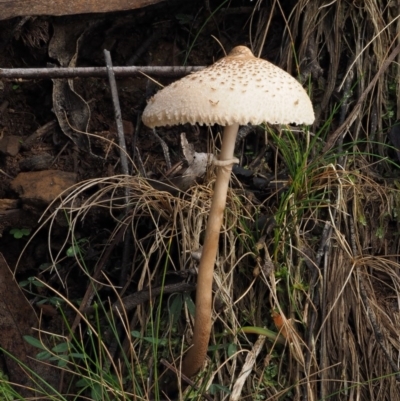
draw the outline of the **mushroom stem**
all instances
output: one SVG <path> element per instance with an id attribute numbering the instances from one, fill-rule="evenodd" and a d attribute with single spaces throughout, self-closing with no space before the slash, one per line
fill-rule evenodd
<path id="1" fill-rule="evenodd" d="M 219 238 L 226 202 L 227 194 L 233 163 L 234 148 L 239 124 L 232 124 L 224 128 L 222 144 L 219 161 L 232 161 L 232 163 L 218 167 L 211 207 L 206 229 L 205 238 L 198 273 L 196 296 L 196 307 L 194 329 L 192 346 L 188 351 L 182 363 L 182 373 L 189 377 L 195 375 L 201 368 L 204 362 L 206 356 L 211 330 L 212 294 L 213 272 L 218 248 Z"/>

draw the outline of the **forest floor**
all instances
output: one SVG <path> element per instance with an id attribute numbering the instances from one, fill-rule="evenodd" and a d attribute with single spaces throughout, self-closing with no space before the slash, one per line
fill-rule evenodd
<path id="1" fill-rule="evenodd" d="M 399 166 L 400 130 L 399 76 L 400 47 L 396 31 L 400 10 L 392 1 L 386 6 L 368 2 L 285 1 L 214 1 L 170 1 L 128 12 L 5 20 L 0 35 L 0 68 L 88 67 L 105 66 L 103 49 L 110 51 L 114 66 L 208 66 L 238 45 L 246 45 L 258 56 L 276 64 L 300 80 L 312 99 L 317 119 L 312 127 L 247 126 L 241 129 L 234 151 L 240 161 L 233 171 L 215 273 L 213 327 L 207 361 L 194 386 L 178 399 L 341 400 L 400 400 L 398 385 L 400 338 Z M 164 399 L 178 397 L 169 390 L 192 335 L 196 274 L 215 175 L 206 165 L 190 182 L 184 179 L 192 153 L 215 154 L 220 146 L 220 127 L 185 126 L 150 129 L 141 124 L 141 115 L 148 99 L 162 86 L 180 77 L 137 74 L 116 79 L 128 159 L 128 176 L 124 173 L 113 101 L 107 76 L 70 79 L 0 78 L 0 297 L 3 301 L 1 345 L 4 355 L 0 377 L 0 393 L 6 400 L 32 396 L 33 392 L 52 399 Z M 110 313 L 123 303 L 123 314 Z M 29 367 L 21 376 L 21 362 Z M 46 363 L 31 362 L 36 357 Z M 10 387 L 9 381 L 23 387 Z"/>

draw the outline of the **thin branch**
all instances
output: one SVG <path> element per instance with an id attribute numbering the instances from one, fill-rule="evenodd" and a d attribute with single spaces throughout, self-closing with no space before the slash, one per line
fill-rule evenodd
<path id="1" fill-rule="evenodd" d="M 0 78 L 17 79 L 15 78 L 26 79 L 48 79 L 67 78 L 90 77 L 107 77 L 107 67 L 89 67 L 61 68 L 55 67 L 53 68 L 24 68 L 4 69 L 0 68 Z M 135 76 L 143 73 L 157 76 L 176 77 L 186 75 L 204 69 L 204 66 L 179 67 L 175 66 L 135 66 L 125 67 L 117 66 L 112 68 L 112 69 L 116 77 L 126 77 Z"/>
<path id="2" fill-rule="evenodd" d="M 108 50 L 104 50 L 104 53 L 106 65 L 113 103 L 114 108 L 114 112 L 117 130 L 120 149 L 120 156 L 122 172 L 125 175 L 129 175 L 127 156 L 127 152 L 122 119 L 117 87 L 114 73 L 112 67 L 112 62 L 110 53 Z M 128 199 L 129 195 L 129 191 L 126 187 L 126 198 Z"/>
<path id="3" fill-rule="evenodd" d="M 26 139 L 25 139 L 21 145 L 22 149 L 25 150 L 30 150 L 33 145 L 34 145 L 36 141 L 49 133 L 56 128 L 57 124 L 56 120 L 51 120 L 39 128 Z"/>
<path id="4" fill-rule="evenodd" d="M 115 75 L 112 68 L 112 61 L 110 53 L 108 50 L 104 49 L 104 54 L 108 75 L 113 105 L 118 138 L 122 173 L 128 177 L 129 173 L 126 144 L 121 111 Z M 120 285 L 125 282 L 127 275 L 130 256 L 132 234 L 130 230 L 128 230 L 124 242 L 124 246 L 122 260 L 122 270 L 120 276 Z M 128 186 L 125 186 L 125 195 L 126 213 L 130 211 L 129 200 L 130 190 Z"/>

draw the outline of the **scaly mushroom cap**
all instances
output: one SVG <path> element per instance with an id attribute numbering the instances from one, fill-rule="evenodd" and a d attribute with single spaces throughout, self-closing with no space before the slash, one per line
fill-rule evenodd
<path id="1" fill-rule="evenodd" d="M 265 60 L 256 58 L 246 46 L 238 46 L 233 49 L 230 54 L 207 68 L 187 76 L 161 90 L 150 99 L 143 113 L 142 119 L 145 125 L 151 127 L 189 123 L 193 124 L 197 123 L 209 125 L 218 124 L 225 126 L 235 123 L 242 125 L 249 123 L 254 124 L 260 124 L 264 122 L 275 124 L 312 124 L 314 120 L 314 113 L 310 99 L 300 83 L 285 71 Z"/>

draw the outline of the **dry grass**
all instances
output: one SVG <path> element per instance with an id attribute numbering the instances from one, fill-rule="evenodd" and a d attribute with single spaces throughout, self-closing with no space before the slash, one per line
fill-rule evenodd
<path id="1" fill-rule="evenodd" d="M 195 398 L 213 382 L 225 388 L 215 388 L 215 400 L 255 399 L 272 400 L 400 400 L 396 379 L 400 348 L 399 331 L 400 277 L 398 223 L 400 196 L 396 179 L 397 167 L 388 155 L 387 130 L 400 117 L 398 64 L 392 62 L 385 71 L 380 69 L 399 41 L 396 28 L 400 25 L 400 8 L 393 2 L 299 0 L 285 19 L 284 38 L 277 56 L 280 65 L 308 82 L 318 118 L 313 133 L 295 138 L 285 131 L 271 135 L 275 153 L 272 173 L 277 179 L 283 170 L 287 175 L 286 184 L 261 201 L 239 183 L 230 191 L 215 274 L 214 330 L 211 341 L 213 349 L 197 384 L 202 389 Z M 96 264 L 87 266 L 81 254 L 75 259 L 84 272 L 96 282 L 95 289 L 114 287 L 102 274 L 104 258 L 121 251 L 120 243 L 126 237 L 133 248 L 122 288 L 116 290 L 121 298 L 127 291 L 132 278 L 137 290 L 163 283 L 167 271 L 185 272 L 197 264 L 195 253 L 200 247 L 210 204 L 212 181 L 211 175 L 204 186 L 196 186 L 178 196 L 156 190 L 144 179 L 137 177 L 112 177 L 81 183 L 61 201 L 48 217 L 50 246 L 52 226 L 57 219 L 67 219 L 70 229 L 64 245 L 53 256 L 53 267 L 62 264 L 66 245 L 76 242 L 75 231 L 89 214 L 105 208 L 116 225 Z M 157 359 L 162 357 L 179 365 L 179 358 L 190 341 L 192 320 L 190 299 L 186 296 L 178 324 L 172 326 L 168 312 L 173 299 L 137 306 L 130 321 L 125 321 L 125 331 L 138 330 L 142 337 L 168 338 L 168 347 L 155 349 L 152 345 L 137 339 L 125 349 L 137 370 L 148 365 L 157 373 Z M 278 1 L 271 2 L 271 12 L 259 11 L 260 1 L 255 4 L 250 26 L 254 53 L 267 47 L 272 35 L 269 16 L 281 15 L 283 3 Z M 153 392 L 157 377 L 148 385 L 143 375 L 140 385 L 148 398 Z M 328 152 L 321 151 L 333 132 L 338 133 L 334 148 Z M 261 327 L 275 332 L 275 336 L 264 337 Z M 259 228 L 260 217 L 274 217 Z M 124 201 L 125 188 L 129 189 L 129 201 Z M 252 327 L 250 333 L 241 331 L 243 326 Z M 374 76 L 378 78 L 373 86 L 368 87 Z"/>
<path id="2" fill-rule="evenodd" d="M 298 1 L 286 20 L 285 37 L 279 57 L 280 65 L 293 72 L 298 71 L 304 81 L 311 83 L 313 103 L 316 107 L 317 126 L 322 127 L 327 120 L 334 124 L 327 127 L 325 139 L 328 143 L 332 138 L 332 126 L 340 127 L 335 131 L 337 158 L 331 168 L 319 175 L 330 192 L 331 205 L 326 204 L 328 213 L 322 218 L 321 210 L 306 210 L 300 221 L 295 221 L 288 236 L 282 228 L 281 247 L 288 249 L 287 266 L 293 265 L 290 275 L 293 283 L 306 281 L 308 288 L 299 296 L 293 294 L 287 316 L 295 315 L 302 323 L 302 337 L 308 346 L 304 350 L 306 365 L 294 354 L 291 360 L 297 383 L 295 399 L 380 400 L 399 400 L 395 374 L 399 369 L 398 323 L 399 319 L 398 276 L 399 269 L 397 215 L 393 202 L 398 196 L 395 181 L 383 178 L 397 169 L 384 161 L 388 156 L 387 131 L 400 117 L 398 94 L 399 73 L 397 63 L 384 64 L 390 53 L 399 61 L 397 45 L 400 10 L 396 3 L 357 2 Z M 264 35 L 268 43 L 269 20 L 259 20 L 254 45 L 256 50 L 264 45 Z M 309 227 L 319 223 L 325 223 L 325 229 L 317 239 L 310 235 Z M 278 1 L 272 3 L 273 13 L 281 14 L 282 3 Z M 343 141 L 353 145 L 346 154 L 341 154 Z"/>

